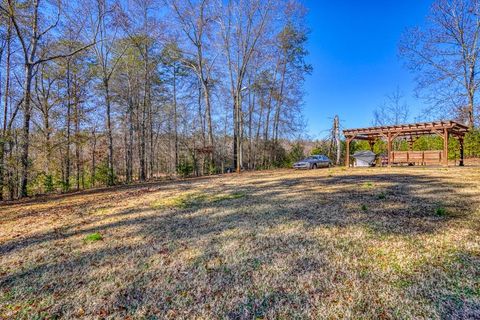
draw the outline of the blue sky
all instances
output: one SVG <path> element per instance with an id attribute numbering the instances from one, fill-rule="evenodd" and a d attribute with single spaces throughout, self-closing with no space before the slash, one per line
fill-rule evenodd
<path id="1" fill-rule="evenodd" d="M 304 0 L 305 4 L 309 10 L 308 21 L 311 31 L 308 49 L 310 53 L 309 61 L 314 67 L 313 74 L 307 78 L 304 114 L 308 122 L 308 133 L 313 139 L 327 135 L 334 115 L 338 113 L 343 128 L 371 126 L 373 110 L 385 100 L 385 96 L 399 87 L 410 107 L 412 120 L 424 107 L 422 101 L 415 98 L 414 92 L 415 84 L 413 75 L 404 67 L 404 62 L 398 56 L 398 44 L 402 34 L 407 27 L 422 25 L 429 10 L 432 1 L 408 0 L 396 1 L 382 0 L 349 1 L 315 0 Z"/>

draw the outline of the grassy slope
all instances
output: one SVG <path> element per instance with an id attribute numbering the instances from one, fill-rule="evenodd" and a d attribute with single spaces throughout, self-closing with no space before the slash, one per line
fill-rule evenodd
<path id="1" fill-rule="evenodd" d="M 385 168 L 351 170 L 277 171 L 210 178 L 89 193 L 0 207 L 0 318 L 73 317 L 98 318 L 230 318 L 234 319 L 307 317 L 316 318 L 480 318 L 480 170 L 476 168 Z"/>

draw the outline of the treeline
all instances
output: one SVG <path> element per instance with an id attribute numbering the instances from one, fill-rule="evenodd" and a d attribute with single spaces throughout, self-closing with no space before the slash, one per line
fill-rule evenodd
<path id="1" fill-rule="evenodd" d="M 38 193 L 75 190 L 145 180 L 169 174 L 206 174 L 224 172 L 228 170 L 266 168 L 286 162 L 285 142 L 303 129 L 301 113 L 304 78 L 312 69 L 305 61 L 308 31 L 305 25 L 305 10 L 298 0 L 147 0 L 121 1 L 99 0 L 57 1 L 35 0 L 23 1 L 3 0 L 0 7 L 0 100 L 2 105 L 0 124 L 0 199 L 15 199 Z"/>

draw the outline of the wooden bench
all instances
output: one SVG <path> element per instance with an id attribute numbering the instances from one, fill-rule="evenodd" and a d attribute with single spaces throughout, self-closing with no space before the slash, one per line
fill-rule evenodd
<path id="1" fill-rule="evenodd" d="M 408 164 L 429 165 L 435 165 L 442 164 L 443 156 L 443 151 L 439 150 L 431 150 L 429 151 L 392 151 L 391 158 L 392 164 Z"/>

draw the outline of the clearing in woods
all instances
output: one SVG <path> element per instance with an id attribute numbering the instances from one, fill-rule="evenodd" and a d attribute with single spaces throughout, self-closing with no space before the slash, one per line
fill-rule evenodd
<path id="1" fill-rule="evenodd" d="M 382 168 L 345 170 L 340 168 L 308 171 L 283 170 L 168 182 L 88 192 L 8 204 L 0 207 L 0 318 L 204 318 L 254 319 L 258 318 L 480 318 L 480 169 L 471 167 L 452 168 Z"/>

